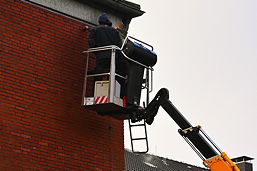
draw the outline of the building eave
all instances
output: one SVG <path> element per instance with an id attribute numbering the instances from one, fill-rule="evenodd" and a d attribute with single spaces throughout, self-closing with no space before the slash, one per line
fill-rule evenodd
<path id="1" fill-rule="evenodd" d="M 138 17 L 144 14 L 145 12 L 140 9 L 140 5 L 128 1 L 122 0 L 84 0 L 82 1 L 86 1 L 91 4 L 94 5 L 106 8 L 113 12 L 119 13 L 123 15 L 124 17 L 129 18 L 133 18 Z"/>

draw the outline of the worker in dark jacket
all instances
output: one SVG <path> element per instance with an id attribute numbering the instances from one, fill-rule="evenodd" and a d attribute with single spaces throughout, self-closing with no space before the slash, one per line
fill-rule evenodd
<path id="1" fill-rule="evenodd" d="M 119 33 L 116 29 L 112 27 L 112 23 L 109 19 L 107 15 L 108 14 L 103 13 L 98 19 L 99 26 L 96 27 L 92 29 L 89 38 L 89 45 L 91 48 L 112 45 L 117 45 L 115 46 L 121 47 L 122 43 Z M 100 71 L 104 71 L 109 70 L 110 66 L 111 53 L 111 49 L 107 51 L 102 51 L 96 52 L 96 70 Z M 123 75 L 125 74 L 121 71 L 124 69 L 124 60 L 120 52 L 116 50 L 116 71 L 121 72 L 119 73 Z"/>

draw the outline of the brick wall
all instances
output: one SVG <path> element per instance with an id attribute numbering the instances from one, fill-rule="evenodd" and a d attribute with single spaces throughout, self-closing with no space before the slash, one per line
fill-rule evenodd
<path id="1" fill-rule="evenodd" d="M 123 122 L 111 118 L 106 116 L 98 116 L 94 112 L 88 111 L 80 107 L 84 75 L 85 57 L 80 53 L 87 48 L 87 40 L 88 32 L 82 30 L 85 24 L 19 0 L 0 0 L 0 95 L 0 170 L 95 170 L 124 170 Z"/>

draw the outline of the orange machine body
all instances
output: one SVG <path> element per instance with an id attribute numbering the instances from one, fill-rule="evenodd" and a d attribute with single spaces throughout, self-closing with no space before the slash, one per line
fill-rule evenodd
<path id="1" fill-rule="evenodd" d="M 240 170 L 235 164 L 227 155 L 225 152 L 222 152 L 221 155 L 218 155 L 204 161 L 205 164 L 206 162 L 207 167 L 210 168 L 211 171 L 240 171 Z"/>

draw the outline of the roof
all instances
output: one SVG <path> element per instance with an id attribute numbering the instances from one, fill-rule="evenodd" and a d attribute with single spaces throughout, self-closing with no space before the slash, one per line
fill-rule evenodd
<path id="1" fill-rule="evenodd" d="M 82 1 L 86 1 L 92 5 L 96 5 L 104 7 L 102 8 L 107 8 L 112 10 L 112 12 L 116 12 L 122 14 L 127 17 L 132 18 L 140 16 L 144 14 L 145 12 L 141 10 L 140 5 L 135 3 L 124 0 L 84 0 Z"/>
<path id="2" fill-rule="evenodd" d="M 242 157 L 239 157 L 231 159 L 233 162 L 239 162 L 252 160 L 255 159 L 250 157 L 244 156 L 240 156 Z"/>
<path id="3" fill-rule="evenodd" d="M 203 168 L 184 163 L 165 158 L 156 156 L 149 154 L 139 154 L 133 153 L 127 150 L 125 150 L 125 170 L 131 171 L 130 170 L 136 171 L 140 171 L 145 170 L 150 171 L 154 170 L 155 171 L 181 171 L 208 171 L 208 169 Z"/>

